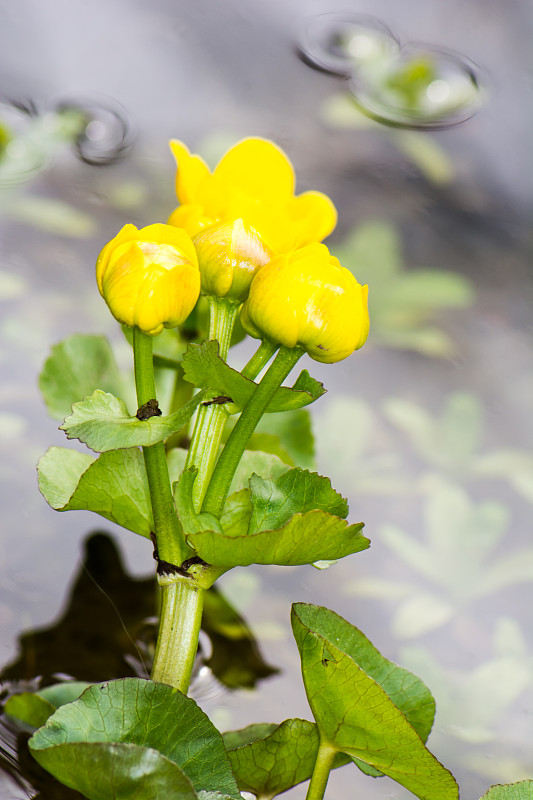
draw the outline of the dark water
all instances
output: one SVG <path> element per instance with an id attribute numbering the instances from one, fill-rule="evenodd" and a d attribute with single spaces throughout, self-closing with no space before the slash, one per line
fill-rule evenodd
<path id="1" fill-rule="evenodd" d="M 326 570 L 261 568 L 231 572 L 220 581 L 223 596 L 243 615 L 258 644 L 244 635 L 249 671 L 228 687 L 232 654 L 211 627 L 202 639 L 207 665 L 199 668 L 194 687 L 197 699 L 221 729 L 310 714 L 299 676 L 298 656 L 289 632 L 289 604 L 297 599 L 328 605 L 365 631 L 384 654 L 420 674 L 434 691 L 438 711 L 429 747 L 458 776 L 463 799 L 477 800 L 491 784 L 531 777 L 531 503 L 533 499 L 531 445 L 531 272 L 529 251 L 532 196 L 528 165 L 532 77 L 528 60 L 530 16 L 526 3 L 360 2 L 349 13 L 372 14 L 403 44 L 414 42 L 458 52 L 477 65 L 486 95 L 476 115 L 459 126 L 430 133 L 366 126 L 346 102 L 350 82 L 312 69 L 296 54 L 310 16 L 334 10 L 329 3 L 96 3 L 2 4 L 2 97 L 24 108 L 3 114 L 20 138 L 33 131 L 33 158 L 24 183 L 12 179 L 1 189 L 0 336 L 0 463 L 3 533 L 0 543 L 0 668 L 4 680 L 29 680 L 61 673 L 92 681 L 139 672 L 149 656 L 155 606 L 151 543 L 108 525 L 93 570 L 82 569 L 88 535 L 101 523 L 88 513 L 59 515 L 48 508 L 36 488 L 35 462 L 48 446 L 66 444 L 39 397 L 35 378 L 51 344 L 74 332 L 105 332 L 114 340 L 124 365 L 130 356 L 94 287 L 94 261 L 100 247 L 127 221 L 140 225 L 165 218 L 174 206 L 173 165 L 165 141 L 174 135 L 213 158 L 245 134 L 270 136 L 284 147 L 296 165 L 299 189 L 319 188 L 331 195 L 339 210 L 339 227 L 331 242 L 340 247 L 351 229 L 377 220 L 396 231 L 402 269 L 449 270 L 469 280 L 475 289 L 470 304 L 410 322 L 439 328 L 449 345 L 441 357 L 423 355 L 421 342 L 394 349 L 377 323 L 365 349 L 335 367 L 305 364 L 331 390 L 313 409 L 319 468 L 350 500 L 352 520 L 364 519 L 373 548 Z M 373 781 L 346 768 L 332 777 L 330 796 L 409 797 L 387 779 Z M 74 104 L 87 117 L 71 145 L 49 134 L 57 107 Z M 9 775 L 9 759 L 0 785 L 5 798 L 26 796 Z M 48 799 L 55 790 L 34 776 L 28 783 Z M 247 358 L 246 343 L 234 353 L 236 366 Z M 380 311 L 385 308 L 387 282 L 382 279 Z M 303 787 L 286 796 L 304 798 Z M 13 732 L 5 740 L 16 749 Z"/>

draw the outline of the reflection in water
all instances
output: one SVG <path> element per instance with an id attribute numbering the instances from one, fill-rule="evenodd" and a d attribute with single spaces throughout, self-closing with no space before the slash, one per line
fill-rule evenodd
<path id="1" fill-rule="evenodd" d="M 42 686 L 56 682 L 58 675 L 94 682 L 129 676 L 147 677 L 156 636 L 154 613 L 157 603 L 155 577 L 135 579 L 125 571 L 119 552 L 111 538 L 103 533 L 94 533 L 86 540 L 84 558 L 65 604 L 66 608 L 58 621 L 46 628 L 27 631 L 19 638 L 19 657 L 4 667 L 0 675 L 1 681 L 28 681 L 39 675 Z M 269 665 L 263 660 L 253 635 L 246 623 L 218 590 L 210 589 L 206 596 L 202 626 L 210 641 L 210 652 L 203 663 L 226 688 L 252 688 L 261 680 L 277 673 L 277 669 Z"/>
<path id="2" fill-rule="evenodd" d="M 114 105 L 82 100 L 60 102 L 56 111 L 61 114 L 69 111 L 81 114 L 83 121 L 83 126 L 74 142 L 75 148 L 81 160 L 88 164 L 96 166 L 109 164 L 125 155 L 132 145 L 133 138 L 129 123 L 124 110 Z"/>
<path id="3" fill-rule="evenodd" d="M 153 615 L 157 598 L 155 577 L 135 579 L 125 571 L 120 554 L 111 538 L 103 533 L 94 533 L 86 539 L 84 557 L 65 604 L 65 610 L 57 622 L 45 628 L 24 632 L 19 639 L 19 656 L 2 670 L 0 700 L 4 702 L 10 695 L 24 691 L 36 691 L 41 687 L 72 678 L 94 682 L 129 676 L 147 677 L 155 644 L 156 626 Z M 192 687 L 192 694 L 204 691 L 206 672 L 227 689 L 252 688 L 260 681 L 279 672 L 264 661 L 254 637 L 246 623 L 218 590 L 212 588 L 206 596 L 202 629 L 209 639 L 210 648 L 204 645 L 205 657 L 200 653 L 195 672 L 197 680 Z M 3 777 L 8 776 L 21 791 L 20 797 L 35 796 L 32 790 L 37 789 L 41 800 L 77 798 L 82 796 L 60 785 L 31 758 L 26 745 L 30 734 L 20 728 L 8 717 L 0 714 L 0 791 Z"/>
<path id="4" fill-rule="evenodd" d="M 305 62 L 316 68 L 350 80 L 350 90 L 361 111 L 380 122 L 398 127 L 423 128 L 447 127 L 464 121 L 476 113 L 483 101 L 484 95 L 475 67 L 462 55 L 434 47 L 416 44 L 401 46 L 388 29 L 377 20 L 357 15 L 324 14 L 310 20 L 299 47 L 300 54 Z"/>
<path id="5" fill-rule="evenodd" d="M 331 13 L 326 13 L 308 19 L 298 46 L 300 55 L 305 62 L 318 69 L 345 78 L 350 78 L 354 70 L 364 64 L 387 58 L 391 58 L 399 51 L 400 45 L 388 28 L 379 21 L 369 16 Z"/>
<path id="6" fill-rule="evenodd" d="M 32 100 L 0 100 L 0 188 L 11 187 L 26 182 L 50 166 L 54 158 L 67 146 L 72 146 L 81 160 L 92 165 L 104 165 L 112 163 L 123 156 L 131 146 L 133 139 L 125 112 L 116 104 L 106 104 L 79 99 L 59 103 L 54 110 L 40 110 Z"/>

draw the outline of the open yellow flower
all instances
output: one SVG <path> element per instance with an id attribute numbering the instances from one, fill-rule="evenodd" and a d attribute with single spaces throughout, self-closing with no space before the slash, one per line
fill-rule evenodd
<path id="1" fill-rule="evenodd" d="M 149 335 L 157 335 L 166 327 L 176 327 L 188 317 L 195 305 L 200 293 L 200 275 L 195 248 L 188 234 L 183 230 L 170 225 L 154 224 L 138 230 L 133 224 L 127 224 L 101 251 L 96 264 L 96 275 L 98 287 L 113 315 L 121 323 L 132 327 L 136 326 Z"/>
<path id="2" fill-rule="evenodd" d="M 368 287 L 360 285 L 349 270 L 341 266 L 337 258 L 331 256 L 327 246 L 316 243 L 286 255 L 278 256 L 257 273 L 251 285 L 249 295 L 241 311 L 241 321 L 246 331 L 255 338 L 266 339 L 289 348 L 302 346 L 312 358 L 323 363 L 332 363 L 342 360 L 365 343 L 370 328 L 367 303 Z"/>
<path id="3" fill-rule="evenodd" d="M 168 223 L 184 228 L 192 236 L 214 224 L 239 220 L 248 228 L 253 228 L 262 239 L 266 248 L 278 254 L 287 252 L 324 239 L 335 227 L 337 215 L 334 205 L 327 196 L 319 192 L 310 191 L 294 196 L 295 180 L 293 168 L 285 153 L 272 142 L 259 138 L 246 138 L 226 152 L 212 174 L 200 156 L 191 154 L 184 144 L 176 140 L 171 141 L 170 145 L 177 163 L 176 192 L 180 205 L 169 218 Z"/>

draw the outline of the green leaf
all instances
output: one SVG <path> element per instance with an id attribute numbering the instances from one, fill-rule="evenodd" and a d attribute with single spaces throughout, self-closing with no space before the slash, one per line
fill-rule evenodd
<path id="1" fill-rule="evenodd" d="M 40 459 L 38 465 L 39 489 L 51 507 L 58 511 L 77 510 L 90 510 L 138 534 L 149 537 L 153 524 L 150 496 L 142 452 L 136 448 L 113 451 L 101 454 L 98 458 L 66 448 L 52 447 Z"/>
<path id="2" fill-rule="evenodd" d="M 174 497 L 179 519 L 185 534 L 193 533 L 204 530 L 213 530 L 222 533 L 222 528 L 218 519 L 211 514 L 206 513 L 200 514 L 196 513 L 192 497 L 192 492 L 197 473 L 197 469 L 190 469 L 183 472 L 178 482 L 175 483 L 173 487 Z"/>
<path id="3" fill-rule="evenodd" d="M 244 729 L 224 733 L 223 738 L 231 765 L 240 790 L 251 792 L 259 796 L 273 797 L 310 778 L 313 771 L 319 746 L 319 736 L 316 724 L 300 719 L 287 719 L 279 725 L 264 723 L 251 725 Z M 347 763 L 350 759 L 341 755 L 337 755 L 334 767 Z"/>
<path id="4" fill-rule="evenodd" d="M 72 681 L 56 684 L 42 689 L 35 693 L 25 692 L 14 695 L 8 699 L 4 705 L 4 711 L 11 716 L 18 719 L 34 728 L 38 728 L 45 724 L 47 720 L 60 705 L 74 701 L 90 685 L 85 682 Z"/>
<path id="5" fill-rule="evenodd" d="M 256 432 L 252 434 L 247 443 L 246 448 L 252 451 L 259 451 L 275 455 L 282 461 L 290 467 L 294 467 L 295 463 L 282 443 L 280 437 L 269 433 Z"/>
<path id="6" fill-rule="evenodd" d="M 66 743 L 44 750 L 31 750 L 33 757 L 55 777 L 67 786 L 77 791 L 90 800 L 158 800 L 163 797 L 169 800 L 197 800 L 198 796 L 191 782 L 177 764 L 153 749 L 132 744 L 114 743 Z"/>
<path id="7" fill-rule="evenodd" d="M 216 394 L 230 396 L 235 404 L 240 410 L 246 405 L 255 389 L 256 384 L 233 369 L 219 356 L 218 342 L 212 340 L 197 344 L 191 343 L 183 359 L 184 378 L 196 386 L 210 390 Z M 280 387 L 268 405 L 266 412 L 277 412 L 300 408 L 313 402 L 325 393 L 323 385 L 313 379 L 305 369 L 300 375 L 292 388 Z"/>
<path id="8" fill-rule="evenodd" d="M 264 479 L 253 473 L 250 479 L 251 503 L 253 508 L 248 530 L 249 535 L 262 530 L 274 530 L 282 526 L 296 513 L 303 513 L 318 509 L 344 519 L 349 511 L 347 501 L 331 487 L 330 479 L 308 471 L 297 468 L 286 472 L 274 479 Z"/>
<path id="9" fill-rule="evenodd" d="M 253 563 L 292 566 L 307 564 L 324 560 L 336 560 L 369 547 L 369 541 L 362 534 L 363 523 L 350 525 L 344 520 L 320 510 L 315 510 L 302 514 L 295 514 L 285 526 L 277 530 L 263 531 L 250 535 L 239 535 L 236 529 L 232 536 L 220 534 L 212 531 L 198 533 L 188 536 L 189 540 L 201 558 L 211 565 L 224 567 L 247 566 Z"/>
<path id="10" fill-rule="evenodd" d="M 77 699 L 81 694 L 90 684 L 83 681 L 65 681 L 65 682 L 54 684 L 41 689 L 36 694 L 45 699 L 57 708 L 65 704 L 72 702 Z"/>
<path id="11" fill-rule="evenodd" d="M 220 519 L 220 523 L 226 536 L 236 536 L 241 535 L 248 530 L 250 518 L 252 513 L 252 507 L 249 489 L 241 489 L 230 496 L 226 502 L 223 513 Z"/>
<path id="12" fill-rule="evenodd" d="M 533 800 L 533 780 L 524 780 L 518 782 L 502 785 L 494 785 L 484 794 L 481 800 Z"/>
<path id="13" fill-rule="evenodd" d="M 250 451 L 246 450 L 243 455 L 235 473 L 229 492 L 236 492 L 244 488 L 248 489 L 250 475 L 254 472 L 261 475 L 266 478 L 273 477 L 277 477 L 289 469 L 289 466 L 281 461 L 277 456 L 259 451 Z"/>
<path id="14" fill-rule="evenodd" d="M 105 452 L 117 449 L 152 445 L 165 439 L 182 428 L 192 415 L 198 405 L 204 399 L 204 393 L 200 392 L 180 409 L 168 416 L 155 416 L 142 421 L 135 416 L 130 416 L 124 402 L 113 395 L 97 389 L 92 395 L 79 402 L 74 404 L 71 415 L 65 419 L 64 424 L 59 428 L 65 431 L 68 439 L 78 439 L 96 452 Z"/>
<path id="15" fill-rule="evenodd" d="M 434 710 L 431 695 L 419 679 L 385 660 L 360 632 L 340 617 L 327 609 L 300 603 L 294 605 L 292 611 L 292 626 L 302 662 L 302 670 L 307 696 L 323 741 L 391 777 L 422 800 L 457 800 L 458 789 L 454 778 L 425 747 L 421 737 L 408 721 L 408 716 L 425 736 L 429 732 Z"/>
<path id="16" fill-rule="evenodd" d="M 312 469 L 315 465 L 315 458 L 314 439 L 312 429 L 310 411 L 301 409 L 262 417 L 256 429 L 256 434 L 266 433 L 277 436 L 296 466 Z"/>
<path id="17" fill-rule="evenodd" d="M 50 355 L 46 361 L 39 377 L 39 386 L 49 413 L 55 419 L 62 420 L 71 413 L 72 405 L 92 393 L 96 388 L 121 396 L 125 387 L 120 375 L 108 339 L 102 336 L 75 334 L 52 347 Z"/>
<path id="18" fill-rule="evenodd" d="M 240 798 L 223 745 L 221 736 L 194 701 L 167 685 L 139 679 L 127 678 L 89 687 L 78 700 L 58 709 L 43 727 L 34 734 L 29 744 L 32 754 L 40 764 L 62 781 L 93 798 L 138 797 L 174 797 L 195 798 L 179 771 L 183 772 L 197 792 L 201 790 L 226 793 L 231 798 Z M 146 779 L 145 764 L 152 784 L 151 771 L 162 783 L 158 793 L 142 794 L 143 783 Z M 167 781 L 177 780 L 175 794 L 166 795 Z M 122 780 L 132 795 L 122 789 Z"/>
<path id="19" fill-rule="evenodd" d="M 24 692 L 11 696 L 4 704 L 4 712 L 10 716 L 34 728 L 38 728 L 45 724 L 48 719 L 56 710 L 56 706 L 47 700 L 31 692 Z"/>

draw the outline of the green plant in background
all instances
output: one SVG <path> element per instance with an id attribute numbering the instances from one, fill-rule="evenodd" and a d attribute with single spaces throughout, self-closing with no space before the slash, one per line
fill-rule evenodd
<path id="1" fill-rule="evenodd" d="M 360 225 L 339 245 L 334 248 L 335 253 L 342 263 L 353 265 L 362 281 L 371 281 L 372 290 L 369 297 L 369 309 L 372 320 L 372 335 L 375 342 L 389 347 L 410 349 L 429 356 L 449 357 L 454 351 L 453 342 L 446 332 L 433 322 L 434 315 L 443 309 L 460 309 L 468 307 L 473 302 L 473 289 L 468 279 L 452 272 L 434 268 L 405 271 L 402 266 L 401 245 L 399 237 L 393 226 L 384 221 L 371 221 Z"/>
<path id="2" fill-rule="evenodd" d="M 161 599 L 159 631 L 150 680 L 126 678 L 88 686 L 55 687 L 11 697 L 4 710 L 36 729 L 29 746 L 35 759 L 61 781 L 90 798 L 240 798 L 243 790 L 265 800 L 309 779 L 308 800 L 323 799 L 331 769 L 350 762 L 370 777 L 388 775 L 422 800 L 453 800 L 459 796 L 456 781 L 425 746 L 435 716 L 434 698 L 419 678 L 384 658 L 359 629 L 328 609 L 304 603 L 293 604 L 291 622 L 301 661 L 304 685 L 315 722 L 290 718 L 279 725 L 259 724 L 222 736 L 187 693 L 196 652 L 204 602 L 217 579 L 230 569 L 256 564 L 298 565 L 337 560 L 369 547 L 360 523 L 347 523 L 348 504 L 325 477 L 293 465 L 313 458 L 305 407 L 321 396 L 325 389 L 304 370 L 290 388 L 281 385 L 305 351 L 320 363 L 335 364 L 363 345 L 369 332 L 365 289 L 320 242 L 333 229 L 337 216 L 329 198 L 315 191 L 295 196 L 293 170 L 286 156 L 269 141 L 248 138 L 229 150 L 212 174 L 202 160 L 176 141 L 178 207 L 167 224 L 125 228 L 102 250 L 97 265 L 98 288 L 115 317 L 132 331 L 136 401 L 126 384 L 103 337 L 75 336 L 56 346 L 41 375 L 41 388 L 54 415 L 68 414 L 61 427 L 69 438 L 85 443 L 94 454 L 54 446 L 39 461 L 39 488 L 51 506 L 59 510 L 89 509 L 153 541 Z M 240 373 L 229 365 L 228 355 L 239 310 L 244 329 L 262 343 Z M 399 330 L 390 295 L 377 330 Z M 411 335 L 420 323 L 420 304 L 413 302 L 407 324 Z M 398 269 L 393 257 L 385 265 L 384 288 Z M 397 296 L 417 294 L 399 279 Z M 209 317 L 207 338 L 202 333 L 207 302 Z M 353 263 L 366 267 L 360 251 Z M 265 431 L 266 414 L 275 421 Z"/>

